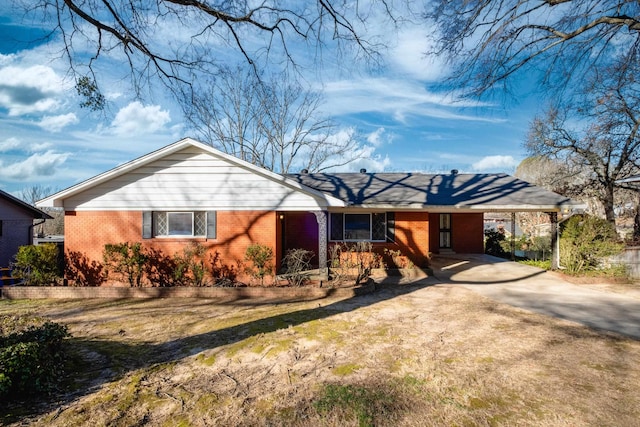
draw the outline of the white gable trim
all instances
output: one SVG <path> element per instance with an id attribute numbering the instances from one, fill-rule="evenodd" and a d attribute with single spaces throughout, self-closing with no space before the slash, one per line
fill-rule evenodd
<path id="1" fill-rule="evenodd" d="M 224 161 L 294 190 L 319 200 L 327 207 L 345 207 L 345 202 L 332 196 L 310 188 L 284 176 L 257 166 L 220 151 L 210 146 L 190 138 L 185 138 L 174 143 L 114 168 L 50 196 L 37 202 L 38 207 L 63 207 L 66 199 L 112 179 L 126 174 L 150 163 L 191 146 L 196 147 Z"/>

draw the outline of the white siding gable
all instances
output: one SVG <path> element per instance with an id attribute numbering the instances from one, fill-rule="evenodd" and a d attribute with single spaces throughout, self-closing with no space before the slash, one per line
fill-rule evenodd
<path id="1" fill-rule="evenodd" d="M 327 202 L 321 195 L 304 191 L 287 180 L 269 172 L 261 173 L 254 167 L 246 167 L 240 162 L 236 163 L 194 145 L 190 145 L 182 149 L 145 164 L 74 194 L 64 199 L 64 209 L 69 210 L 268 210 L 317 210 L 327 206 Z"/>

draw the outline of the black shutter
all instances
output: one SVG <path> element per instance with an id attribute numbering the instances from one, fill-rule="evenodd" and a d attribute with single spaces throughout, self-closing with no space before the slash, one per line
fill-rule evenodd
<path id="1" fill-rule="evenodd" d="M 149 211 L 144 211 L 143 214 L 142 239 L 149 239 L 153 237 L 153 212 Z"/>
<path id="2" fill-rule="evenodd" d="M 387 218 L 387 233 L 386 231 L 387 238 L 387 242 L 395 242 L 395 213 L 393 212 L 387 212 L 386 216 Z"/>
<path id="3" fill-rule="evenodd" d="M 206 214 L 206 237 L 211 239 L 215 239 L 216 237 L 216 211 L 208 211 Z"/>

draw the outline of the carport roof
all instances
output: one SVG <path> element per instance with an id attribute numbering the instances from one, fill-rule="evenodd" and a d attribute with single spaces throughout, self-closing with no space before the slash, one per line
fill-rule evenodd
<path id="1" fill-rule="evenodd" d="M 584 207 L 584 205 L 558 194 L 505 174 L 433 174 L 411 173 L 343 173 L 323 174 L 292 174 L 286 175 L 306 186 L 330 195 L 346 202 L 349 206 L 364 208 L 426 209 L 430 211 L 495 211 L 512 212 L 533 211 L 560 212 Z"/>

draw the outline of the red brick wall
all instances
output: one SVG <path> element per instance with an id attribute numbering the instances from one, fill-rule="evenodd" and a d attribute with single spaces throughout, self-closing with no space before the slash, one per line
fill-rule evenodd
<path id="1" fill-rule="evenodd" d="M 452 241 L 452 251 L 459 253 L 484 253 L 484 227 L 483 223 L 484 213 L 451 213 Z M 430 237 L 432 244 L 432 250 L 435 254 L 439 252 L 439 214 L 434 213 L 430 215 L 431 222 L 430 233 Z"/>
<path id="2" fill-rule="evenodd" d="M 467 213 L 463 214 L 452 214 L 452 243 L 454 251 L 461 253 L 484 253 L 484 225 L 483 221 L 484 217 L 484 213 Z"/>
<path id="3" fill-rule="evenodd" d="M 80 212 L 65 212 L 65 252 L 79 252 L 91 260 L 101 262 L 104 245 L 108 243 L 141 242 L 144 247 L 159 250 L 165 255 L 171 256 L 178 252 L 191 242 L 197 242 L 205 246 L 211 254 L 219 251 L 222 264 L 235 265 L 237 261 L 242 261 L 247 247 L 251 244 L 257 243 L 269 246 L 276 251 L 277 247 L 277 217 L 275 212 L 263 211 L 217 211 L 217 239 L 195 238 L 162 238 L 142 239 L 142 211 L 78 211 Z"/>
<path id="4" fill-rule="evenodd" d="M 400 250 L 404 255 L 408 256 L 415 265 L 420 266 L 426 266 L 428 263 L 428 255 L 430 250 L 429 237 L 429 225 L 430 221 L 429 214 L 425 212 L 395 212 L 395 243 L 389 243 L 381 245 L 391 250 Z"/>

